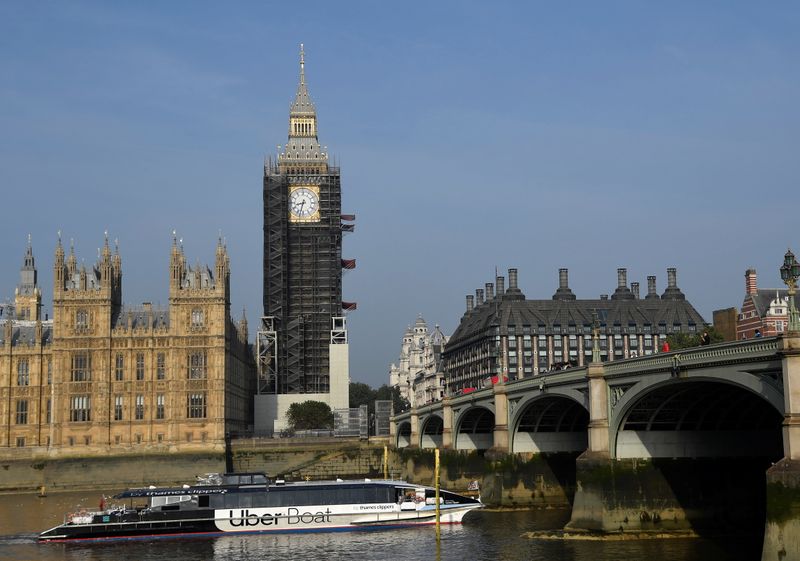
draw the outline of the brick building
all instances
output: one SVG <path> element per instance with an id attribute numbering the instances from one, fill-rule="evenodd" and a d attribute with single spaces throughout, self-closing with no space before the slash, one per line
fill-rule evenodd
<path id="1" fill-rule="evenodd" d="M 788 293 L 786 289 L 771 288 L 765 289 L 759 289 L 757 283 L 757 275 L 756 270 L 751 268 L 745 272 L 745 295 L 741 309 L 737 319 L 736 332 L 736 339 L 746 339 L 754 337 L 758 329 L 763 336 L 773 336 L 783 333 L 788 323 Z"/>

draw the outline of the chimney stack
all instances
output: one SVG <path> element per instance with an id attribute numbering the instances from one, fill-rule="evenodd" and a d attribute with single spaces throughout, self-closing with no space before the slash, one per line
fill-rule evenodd
<path id="1" fill-rule="evenodd" d="M 483 304 L 484 302 L 484 293 L 483 289 L 476 289 L 476 305 L 479 306 Z"/>
<path id="2" fill-rule="evenodd" d="M 559 268 L 559 289 L 568 289 L 568 268 Z"/>
<path id="3" fill-rule="evenodd" d="M 505 291 L 505 277 L 501 276 L 496 276 L 496 281 L 497 297 L 500 298 L 504 295 Z"/>
<path id="4" fill-rule="evenodd" d="M 668 288 L 677 288 L 676 275 L 676 268 L 669 268 L 667 269 L 668 279 Z"/>
<path id="5" fill-rule="evenodd" d="M 685 300 L 685 296 L 677 286 L 676 273 L 676 268 L 667 268 L 668 280 L 668 285 L 661 297 L 662 299 L 681 300 Z"/>
<path id="6" fill-rule="evenodd" d="M 648 292 L 646 298 L 647 299 L 658 298 L 656 286 L 656 276 L 651 275 L 647 277 Z"/>
<path id="7" fill-rule="evenodd" d="M 486 302 L 491 302 L 494 298 L 494 287 L 493 283 L 485 283 L 486 297 Z"/>
<path id="8" fill-rule="evenodd" d="M 568 268 L 559 268 L 559 287 L 553 296 L 553 300 L 576 300 L 576 296 L 572 292 L 568 285 Z"/>
<path id="9" fill-rule="evenodd" d="M 746 284 L 746 294 L 751 295 L 757 295 L 757 276 L 755 268 L 748 268 L 745 274 Z"/>
<path id="10" fill-rule="evenodd" d="M 627 273 L 626 268 L 617 268 L 618 282 L 618 288 L 623 288 L 627 289 Z"/>
<path id="11" fill-rule="evenodd" d="M 472 311 L 474 307 L 474 296 L 472 295 L 467 295 L 466 298 L 466 312 L 468 313 Z"/>
<path id="12" fill-rule="evenodd" d="M 632 282 L 631 285 L 631 290 L 633 293 L 636 300 L 640 299 L 640 287 L 639 282 Z"/>
<path id="13" fill-rule="evenodd" d="M 518 288 L 518 273 L 516 268 L 508 268 L 509 284 L 509 290 L 513 290 Z"/>

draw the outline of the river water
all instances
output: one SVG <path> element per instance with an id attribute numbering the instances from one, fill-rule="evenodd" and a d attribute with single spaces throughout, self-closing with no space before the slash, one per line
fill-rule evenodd
<path id="1" fill-rule="evenodd" d="M 434 527 L 379 531 L 229 536 L 210 538 L 184 538 L 126 542 L 40 543 L 36 542 L 36 533 L 61 523 L 64 513 L 79 507 L 96 508 L 102 492 L 98 491 L 53 493 L 42 499 L 34 494 L 0 495 L 0 561 L 52 561 L 73 560 L 90 561 L 121 560 L 154 561 L 251 561 L 255 560 L 328 561 L 342 560 L 355 561 L 444 561 L 491 560 L 496 561 L 540 560 L 547 561 L 672 561 L 756 561 L 760 559 L 761 545 L 759 535 L 731 538 L 699 538 L 604 542 L 530 539 L 522 536 L 526 531 L 560 529 L 569 520 L 569 512 L 561 510 L 475 511 L 468 514 L 462 526 L 443 526 L 438 543 Z"/>

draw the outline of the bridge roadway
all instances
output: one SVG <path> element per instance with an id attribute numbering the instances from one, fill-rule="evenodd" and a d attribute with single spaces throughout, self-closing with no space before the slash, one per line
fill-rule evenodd
<path id="1" fill-rule="evenodd" d="M 717 492 L 723 501 L 735 498 L 742 485 L 761 487 L 760 496 L 751 495 L 743 509 L 766 511 L 763 559 L 800 558 L 800 332 L 782 336 L 724 343 L 569 369 L 503 383 L 398 414 L 391 421 L 391 440 L 397 448 L 435 448 L 458 451 L 483 451 L 489 455 L 574 453 L 576 493 L 569 528 L 608 531 L 645 529 L 633 516 L 649 520 L 654 512 L 663 523 L 668 513 L 674 529 L 695 528 L 695 512 L 709 506 L 688 498 L 709 481 L 719 481 Z M 705 520 L 727 516 L 731 505 L 719 503 L 706 509 Z M 745 483 L 733 481 L 736 466 L 756 466 Z M 679 466 L 689 469 L 664 484 L 663 475 Z M 669 486 L 678 498 L 664 499 L 663 490 Z M 649 474 L 641 470 L 641 459 L 648 459 Z M 705 465 L 706 475 L 693 475 Z M 669 510 L 656 506 L 668 502 Z M 762 488 L 765 468 L 767 485 Z"/>

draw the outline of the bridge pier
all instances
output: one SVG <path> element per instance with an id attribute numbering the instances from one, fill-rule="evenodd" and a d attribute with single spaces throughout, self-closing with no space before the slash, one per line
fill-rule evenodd
<path id="1" fill-rule="evenodd" d="M 442 401 L 443 428 L 442 437 L 442 448 L 446 450 L 453 449 L 454 445 L 453 438 L 453 432 L 454 416 L 450 398 L 446 396 Z"/>
<path id="2" fill-rule="evenodd" d="M 510 446 L 508 422 L 508 399 L 506 385 L 502 382 L 493 385 L 495 412 L 495 424 L 493 434 L 493 445 L 490 451 L 492 454 L 499 455 L 507 454 L 510 450 Z"/>
<path id="3" fill-rule="evenodd" d="M 419 422 L 419 413 L 417 408 L 412 408 L 410 412 L 410 417 L 411 431 L 409 448 L 419 448 L 421 440 L 420 441 Z"/>
<path id="4" fill-rule="evenodd" d="M 774 465 L 767 471 L 766 482 L 767 507 L 762 561 L 768 561 L 800 558 L 800 332 L 791 332 L 780 340 L 779 347 L 782 357 L 784 401 L 783 443 L 785 457 Z"/>

